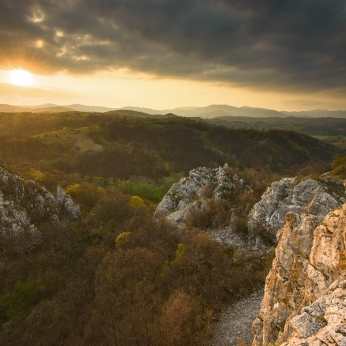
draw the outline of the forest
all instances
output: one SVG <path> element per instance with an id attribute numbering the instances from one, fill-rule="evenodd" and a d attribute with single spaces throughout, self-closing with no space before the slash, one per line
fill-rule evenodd
<path id="1" fill-rule="evenodd" d="M 304 170 L 308 173 L 322 173 L 329 170 L 331 158 L 342 152 L 339 148 L 306 135 L 286 130 L 271 129 L 264 131 L 249 129 L 234 129 L 207 124 L 203 121 L 179 117 L 169 117 L 153 116 L 146 118 L 132 116 L 137 113 L 132 111 L 124 114 L 112 114 L 72 112 L 60 113 L 0 113 L 0 163 L 17 172 L 26 179 L 32 178 L 53 192 L 59 184 L 64 188 L 82 182 L 95 182 L 102 186 L 117 185 L 123 192 L 137 194 L 156 202 L 160 200 L 171 184 L 187 174 L 192 169 L 200 166 L 217 167 L 226 163 L 241 170 L 253 168 L 273 173 L 294 175 Z"/>
<path id="2" fill-rule="evenodd" d="M 233 128 L 250 128 L 260 130 L 276 129 L 293 131 L 305 134 L 332 144 L 344 150 L 346 149 L 346 139 L 345 135 L 346 131 L 346 119 L 342 118 L 333 118 L 329 117 L 317 118 L 308 117 L 302 118 L 292 116 L 282 118 L 278 117 L 264 118 L 238 117 L 224 116 L 206 120 L 206 122 L 217 125 Z"/>
<path id="3" fill-rule="evenodd" d="M 187 232 L 179 232 L 169 223 L 152 219 L 155 207 L 170 187 L 193 168 L 201 166 L 214 167 L 228 163 L 233 173 L 237 173 L 252 189 L 253 195 L 239 195 L 228 205 L 223 205 L 216 214 L 224 220 L 226 212 L 237 204 L 249 207 L 258 200 L 265 189 L 271 182 L 285 176 L 317 176 L 331 170 L 339 178 L 346 178 L 346 157 L 340 148 L 306 135 L 287 130 L 270 129 L 266 130 L 240 129 L 221 127 L 198 120 L 178 117 L 136 117 L 134 113 L 116 114 L 68 112 L 64 113 L 0 113 L 0 165 L 10 171 L 45 187 L 54 194 L 60 185 L 81 208 L 82 218 L 78 221 L 53 224 L 47 219 L 37 219 L 36 224 L 42 235 L 40 245 L 19 252 L 12 237 L 0 237 L 0 345 L 156 345 L 160 346 L 207 345 L 212 332 L 212 326 L 218 319 L 223 308 L 252 293 L 254 289 L 262 287 L 271 263 L 273 252 L 260 256 L 217 242 L 204 231 L 203 214 L 198 216 Z M 246 237 L 246 223 L 238 226 L 240 235 Z"/>

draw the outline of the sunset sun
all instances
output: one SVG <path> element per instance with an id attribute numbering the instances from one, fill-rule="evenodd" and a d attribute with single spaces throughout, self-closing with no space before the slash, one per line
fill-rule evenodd
<path id="1" fill-rule="evenodd" d="M 16 69 L 9 72 L 9 78 L 11 83 L 16 85 L 23 86 L 30 86 L 32 85 L 34 81 L 32 76 L 31 73 L 25 70 Z"/>

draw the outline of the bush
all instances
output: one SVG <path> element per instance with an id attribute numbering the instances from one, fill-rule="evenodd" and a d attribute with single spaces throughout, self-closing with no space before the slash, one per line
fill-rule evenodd
<path id="1" fill-rule="evenodd" d="M 14 320 L 25 317 L 30 311 L 32 306 L 39 302 L 44 296 L 46 289 L 39 279 L 29 282 L 24 282 L 18 281 L 15 285 L 13 291 L 0 295 L 0 304 L 4 320 Z"/>

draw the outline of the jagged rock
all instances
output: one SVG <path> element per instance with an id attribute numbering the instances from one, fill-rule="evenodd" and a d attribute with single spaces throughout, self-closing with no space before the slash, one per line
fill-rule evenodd
<path id="1" fill-rule="evenodd" d="M 59 205 L 61 209 L 65 211 L 65 215 L 68 219 L 77 220 L 81 216 L 79 207 L 75 205 L 71 197 L 65 193 L 65 191 L 60 187 L 57 188 L 56 201 L 58 205 Z"/>
<path id="2" fill-rule="evenodd" d="M 346 281 L 339 264 L 340 253 L 346 249 L 346 203 L 341 208 L 331 211 L 322 221 L 319 215 L 287 213 L 285 226 L 277 233 L 278 243 L 276 250 L 276 257 L 273 262 L 271 270 L 266 279 L 265 292 L 260 312 L 253 324 L 254 341 L 253 346 L 274 344 L 295 345 L 345 345 L 346 291 Z M 319 343 L 321 339 L 324 343 Z"/>
<path id="3" fill-rule="evenodd" d="M 346 274 L 344 274 L 331 285 L 323 296 L 319 298 L 312 304 L 306 307 L 302 308 L 302 313 L 291 319 L 289 323 L 289 327 L 292 331 L 289 341 L 283 343 L 282 346 L 315 345 L 331 345 L 346 346 Z"/>
<path id="4" fill-rule="evenodd" d="M 287 212 L 294 212 L 299 214 L 314 215 L 322 218 L 332 209 L 336 208 L 342 204 L 339 195 L 333 195 L 327 191 L 327 187 L 318 181 L 309 178 L 300 182 L 295 178 L 286 178 L 273 183 L 262 196 L 261 200 L 255 204 L 249 215 L 248 220 L 249 233 L 252 238 L 262 237 L 276 243 L 276 232 L 285 224 L 285 216 Z M 335 183 L 338 189 L 343 192 L 343 184 L 341 180 L 339 185 Z M 332 182 L 329 178 L 328 183 Z"/>
<path id="5" fill-rule="evenodd" d="M 157 207 L 154 216 L 155 218 L 164 217 L 178 226 L 182 226 L 189 218 L 193 210 L 202 210 L 208 207 L 207 200 L 213 199 L 219 201 L 228 197 L 237 187 L 245 185 L 243 181 L 236 174 L 231 177 L 228 173 L 229 168 L 226 164 L 223 168 L 212 169 L 203 167 L 191 170 L 188 178 L 182 178 L 178 183 L 174 184 L 164 197 Z"/>
<path id="6" fill-rule="evenodd" d="M 62 219 L 75 220 L 81 216 L 78 206 L 75 205 L 70 197 L 66 195 L 62 189 L 58 188 L 56 200 L 45 188 L 39 187 L 31 180 L 24 182 L 19 176 L 12 174 L 0 167 L 0 235 L 5 237 L 22 234 L 26 233 L 30 235 L 30 242 L 28 239 L 28 245 L 39 242 L 40 235 L 35 225 L 36 221 L 45 219 L 57 224 Z"/>

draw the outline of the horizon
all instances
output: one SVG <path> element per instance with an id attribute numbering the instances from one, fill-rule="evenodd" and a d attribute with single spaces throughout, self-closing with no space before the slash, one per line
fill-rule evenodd
<path id="1" fill-rule="evenodd" d="M 147 107 L 143 107 L 138 105 L 132 106 L 117 107 L 105 106 L 99 104 L 95 105 L 86 104 L 78 103 L 69 103 L 71 104 L 61 103 L 62 104 L 49 102 L 41 104 L 27 105 L 19 104 L 21 105 L 5 104 L 0 103 L 0 106 L 3 105 L 24 108 L 32 108 L 33 110 L 42 108 L 57 107 L 64 107 L 79 106 L 93 108 L 106 108 L 110 110 L 117 110 L 133 108 L 138 109 L 137 111 L 150 110 L 158 112 L 162 111 L 163 112 L 178 110 L 185 110 L 192 109 L 205 108 L 215 106 L 226 106 L 238 108 L 246 108 L 267 110 L 281 112 L 287 112 L 291 113 L 298 112 L 296 113 L 309 112 L 324 112 L 322 111 L 331 112 L 346 112 L 346 108 L 344 109 L 334 109 L 332 110 L 324 108 L 316 108 L 305 110 L 295 110 L 291 111 L 284 109 L 279 109 L 279 110 L 268 108 L 246 106 L 248 105 L 237 107 L 232 105 L 226 104 L 211 104 L 204 106 L 188 106 L 169 108 L 162 108 L 160 109 Z"/>
<path id="2" fill-rule="evenodd" d="M 91 2 L 87 0 L 63 1 L 52 7 L 44 0 L 20 2 L 7 2 L 0 4 L 1 15 L 0 30 L 2 34 L 0 54 L 0 103 L 20 106 L 25 105 L 30 106 L 48 103 L 62 105 L 75 104 L 92 104 L 112 108 L 135 107 L 157 109 L 172 109 L 180 107 L 203 107 L 214 104 L 225 104 L 237 107 L 265 108 L 279 111 L 338 110 L 346 109 L 346 65 L 345 58 L 346 4 L 336 0 L 326 2 L 294 1 L 283 1 L 277 6 L 266 0 L 260 6 L 251 0 L 245 2 L 216 0 L 174 2 L 170 0 L 158 1 L 150 0 L 144 5 L 133 0 L 125 2 L 120 0 Z"/>

